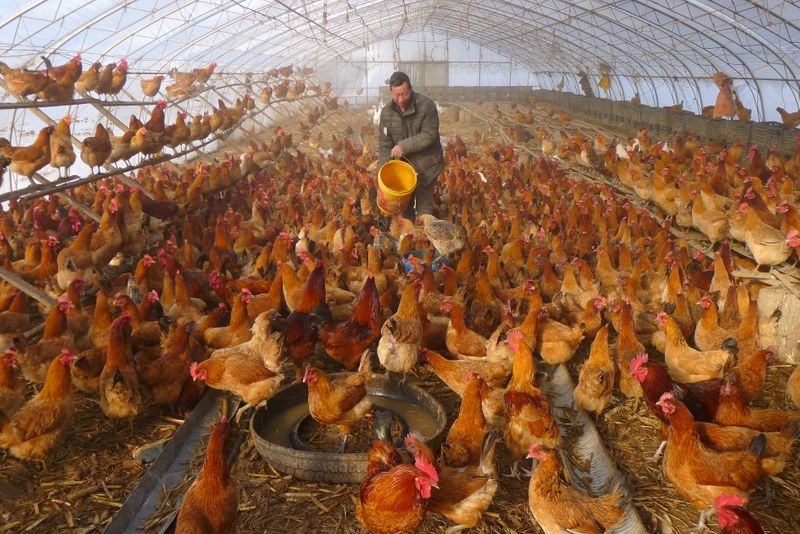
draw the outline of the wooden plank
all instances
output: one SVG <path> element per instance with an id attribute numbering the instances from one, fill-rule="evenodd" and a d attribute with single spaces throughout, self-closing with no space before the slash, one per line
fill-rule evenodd
<path id="1" fill-rule="evenodd" d="M 56 300 L 38 288 L 30 284 L 15 273 L 4 268 L 0 267 L 0 278 L 3 278 L 15 287 L 50 308 L 56 304 Z"/>

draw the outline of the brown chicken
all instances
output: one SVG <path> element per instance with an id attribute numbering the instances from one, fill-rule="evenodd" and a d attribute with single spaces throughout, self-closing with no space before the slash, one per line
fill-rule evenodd
<path id="1" fill-rule="evenodd" d="M 69 368 L 74 359 L 72 352 L 65 348 L 60 354 L 51 360 L 46 379 L 41 391 L 12 416 L 10 421 L 0 432 L 0 447 L 7 448 L 12 455 L 20 459 L 33 460 L 45 460 L 64 436 L 71 423 L 74 412 L 74 405 Z"/>
<path id="2" fill-rule="evenodd" d="M 19 379 L 14 369 L 17 354 L 15 350 L 11 349 L 6 349 L 0 362 L 0 429 L 2 429 L 9 420 L 13 414 L 17 412 L 25 399 L 25 385 L 23 381 Z"/>
<path id="3" fill-rule="evenodd" d="M 82 142 L 83 147 L 81 150 L 81 160 L 92 169 L 92 173 L 97 167 L 97 173 L 101 173 L 101 167 L 111 155 L 112 149 L 111 141 L 107 130 L 100 122 L 96 126 L 94 136 L 87 137 Z"/>
<path id="4" fill-rule="evenodd" d="M 224 416 L 221 421 L 214 425 L 207 447 L 205 459 L 200 474 L 188 489 L 178 514 L 175 530 L 176 534 L 233 534 L 237 531 L 235 523 L 239 505 L 239 492 L 236 482 L 231 475 L 227 460 L 228 453 L 226 442 L 231 431 L 229 421 Z"/>
<path id="5" fill-rule="evenodd" d="M 744 496 L 723 494 L 718 497 L 714 503 L 714 508 L 720 528 L 720 534 L 764 534 L 762 527 L 744 506 L 747 504 L 747 500 Z"/>
<path id="6" fill-rule="evenodd" d="M 776 110 L 780 114 L 782 121 L 784 125 L 791 129 L 796 127 L 796 126 L 800 125 L 800 111 L 788 112 L 782 107 L 777 107 Z"/>
<path id="7" fill-rule="evenodd" d="M 664 312 L 660 312 L 657 317 L 665 332 L 666 341 L 665 360 L 671 376 L 675 379 L 682 382 L 694 382 L 721 377 L 735 358 L 737 347 L 735 340 L 731 339 L 722 344 L 722 349 L 707 351 L 698 351 L 688 345 L 676 321 Z"/>
<path id="8" fill-rule="evenodd" d="M 325 271 L 324 266 L 320 261 L 314 270 L 308 277 L 302 297 L 296 308 L 285 318 L 280 317 L 277 312 L 269 312 L 273 330 L 281 333 L 288 354 L 294 363 L 297 383 L 302 380 L 305 362 L 312 353 L 316 345 L 320 329 L 329 316 L 325 301 Z"/>
<path id="9" fill-rule="evenodd" d="M 463 467 L 469 465 L 476 466 L 480 462 L 482 449 L 487 430 L 487 423 L 482 410 L 481 395 L 484 382 L 481 376 L 470 372 L 467 375 L 467 387 L 462 396 L 459 414 L 449 430 L 445 441 L 441 446 L 442 452 L 446 465 L 453 467 Z"/>
<path id="10" fill-rule="evenodd" d="M 715 415 L 714 421 L 723 425 L 743 426 L 765 432 L 773 432 L 780 431 L 789 421 L 800 421 L 800 411 L 791 411 L 769 408 L 755 408 L 747 406 L 743 400 L 738 385 L 740 380 L 733 374 L 728 374 L 719 392 L 719 406 Z"/>
<path id="11" fill-rule="evenodd" d="M 488 344 L 488 340 L 483 336 L 467 327 L 462 306 L 458 302 L 452 301 L 447 301 L 442 304 L 443 309 L 450 314 L 450 321 L 448 325 L 446 336 L 446 346 L 451 355 L 460 359 L 474 359 L 485 358 Z"/>
<path id="12" fill-rule="evenodd" d="M 0 313 L 0 346 L 7 346 L 13 342 L 13 338 L 26 331 L 30 328 L 30 313 L 28 307 L 27 295 L 20 290 L 12 294 L 13 298 L 8 308 Z"/>
<path id="13" fill-rule="evenodd" d="M 529 447 L 528 458 L 533 458 L 536 463 L 529 485 L 528 500 L 529 508 L 537 521 L 546 532 L 578 532 L 590 534 L 602 534 L 611 530 L 622 518 L 622 496 L 618 491 L 601 496 L 593 497 L 573 486 L 564 472 L 564 468 L 557 451 L 533 442 Z"/>
<path id="14" fill-rule="evenodd" d="M 443 515 L 455 524 L 447 532 L 455 532 L 474 527 L 480 522 L 483 514 L 490 505 L 497 490 L 497 475 L 494 463 L 495 449 L 499 440 L 490 434 L 485 439 L 478 465 L 459 468 L 448 466 L 437 466 L 437 476 L 434 480 L 438 485 L 433 489 L 428 505 L 428 511 Z M 415 434 L 411 433 L 404 440 L 405 448 L 414 458 L 416 466 L 422 470 L 428 470 L 429 466 L 436 465 L 433 453 L 427 445 Z"/>
<path id="15" fill-rule="evenodd" d="M 100 406 L 106 416 L 112 418 L 134 418 L 142 408 L 142 401 L 139 389 L 139 379 L 133 364 L 133 355 L 130 340 L 132 328 L 132 321 L 130 315 L 124 314 L 112 322 L 109 339 L 107 358 L 100 376 L 99 384 Z"/>
<path id="16" fill-rule="evenodd" d="M 510 476 L 518 477 L 519 463 L 526 455 L 532 443 L 539 443 L 555 448 L 559 442 L 559 431 L 552 413 L 552 403 L 548 396 L 535 386 L 535 366 L 532 352 L 524 342 L 510 344 L 515 352 L 513 364 L 512 378 L 504 394 L 507 422 L 505 430 L 505 442 L 514 462 Z"/>
<path id="17" fill-rule="evenodd" d="M 179 320 L 175 328 L 165 340 L 162 346 L 162 354 L 156 359 L 151 361 L 137 356 L 135 360 L 138 375 L 142 383 L 150 387 L 152 392 L 153 401 L 159 404 L 171 405 L 177 401 L 185 382 L 190 379 L 189 368 L 192 358 L 191 336 L 195 328 L 195 322 Z"/>
<path id="18" fill-rule="evenodd" d="M 2 74 L 9 91 L 13 95 L 19 97 L 23 97 L 35 94 L 45 89 L 49 81 L 46 71 L 31 71 L 19 68 L 11 68 L 6 64 L 0 61 L 0 74 Z"/>
<path id="19" fill-rule="evenodd" d="M 397 311 L 382 324 L 381 331 L 381 337 L 378 343 L 377 353 L 380 363 L 390 372 L 405 374 L 413 369 L 417 362 L 419 349 L 422 342 L 423 331 L 418 308 L 418 301 L 416 284 L 408 283 L 404 289 Z"/>
<path id="20" fill-rule="evenodd" d="M 673 484 L 680 495 L 702 512 L 699 524 L 704 525 L 705 511 L 711 508 L 718 496 L 728 493 L 741 496 L 747 496 L 757 483 L 765 478 L 766 474 L 762 467 L 762 459 L 766 444 L 766 437 L 760 434 L 752 441 L 748 450 L 731 452 L 717 452 L 704 447 L 694 426 L 694 419 L 684 404 L 673 397 L 671 393 L 664 393 L 658 403 L 669 420 L 670 428 L 664 463 L 664 470 L 667 477 Z"/>
<path id="21" fill-rule="evenodd" d="M 331 380 L 324 371 L 308 365 L 305 370 L 303 381 L 308 387 L 308 405 L 311 416 L 318 422 L 322 424 L 336 426 L 344 436 L 339 451 L 343 452 L 348 438 L 353 428 L 372 408 L 371 398 L 367 394 L 366 385 L 372 377 L 369 351 L 364 349 L 357 373 Z"/>
<path id="22" fill-rule="evenodd" d="M 24 376 L 26 380 L 37 383 L 44 382 L 53 358 L 62 348 L 74 348 L 74 337 L 67 327 L 67 316 L 73 307 L 72 303 L 68 297 L 60 297 L 56 305 L 48 313 L 42 338 L 36 344 L 27 345 L 27 338 L 20 336 L 14 338 L 14 345 L 19 353 L 18 360 Z"/>
<path id="23" fill-rule="evenodd" d="M 374 277 L 370 275 L 367 279 L 356 301 L 354 310 L 348 320 L 335 324 L 329 324 L 322 328 L 319 335 L 321 343 L 329 356 L 341 364 L 347 369 L 353 368 L 359 360 L 363 351 L 371 345 L 379 336 L 383 319 L 380 303 L 375 283 Z"/>
<path id="24" fill-rule="evenodd" d="M 50 166 L 58 169 L 60 178 L 61 167 L 65 168 L 67 176 L 69 173 L 69 168 L 74 164 L 76 157 L 72 144 L 70 126 L 72 119 L 71 115 L 67 115 L 56 124 L 53 132 L 50 137 Z"/>
<path id="25" fill-rule="evenodd" d="M 368 475 L 361 484 L 355 514 L 360 524 L 370 531 L 380 534 L 392 534 L 412 532 L 422 523 L 426 515 L 428 501 L 438 478 L 435 467 L 428 463 L 423 470 L 414 465 L 401 464 Z"/>
<path id="26" fill-rule="evenodd" d="M 579 374 L 579 380 L 573 394 L 576 408 L 593 412 L 599 415 L 610 403 L 613 386 L 615 382 L 616 368 L 609 349 L 608 336 L 608 325 L 604 325 L 597 334 L 591 346 L 590 353 Z"/>
<path id="27" fill-rule="evenodd" d="M 241 397 L 248 404 L 237 413 L 237 419 L 247 409 L 262 405 L 278 390 L 284 377 L 279 364 L 284 351 L 284 344 L 281 333 L 275 332 L 270 333 L 270 317 L 268 313 L 262 313 L 253 324 L 251 339 L 239 345 L 215 350 L 210 358 L 199 363 L 195 362 L 190 365 L 190 374 L 193 380 L 202 380 L 210 387 L 231 392 Z"/>
<path id="28" fill-rule="evenodd" d="M 148 97 L 154 97 L 159 91 L 162 82 L 165 77 L 162 75 L 158 75 L 151 79 L 142 79 L 140 83 L 143 94 Z"/>
<path id="29" fill-rule="evenodd" d="M 234 301 L 231 313 L 230 325 L 224 327 L 208 328 L 203 334 L 203 338 L 205 342 L 206 346 L 213 348 L 223 348 L 241 344 L 247 341 L 251 338 L 251 326 L 247 311 L 247 306 L 253 298 L 252 293 L 245 287 Z"/>
<path id="30" fill-rule="evenodd" d="M 52 125 L 41 129 L 36 139 L 32 145 L 19 147 L 11 146 L 0 147 L 0 155 L 5 156 L 11 159 L 9 170 L 17 174 L 30 178 L 38 171 L 51 162 L 50 138 L 54 131 Z"/>

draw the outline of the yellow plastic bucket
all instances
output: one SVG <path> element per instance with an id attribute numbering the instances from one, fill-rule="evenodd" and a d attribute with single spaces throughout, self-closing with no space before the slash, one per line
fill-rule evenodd
<path id="1" fill-rule="evenodd" d="M 395 215 L 404 211 L 412 197 L 417 183 L 417 173 L 409 163 L 399 160 L 390 160 L 381 167 L 378 174 L 377 204 L 382 213 L 388 216 Z"/>

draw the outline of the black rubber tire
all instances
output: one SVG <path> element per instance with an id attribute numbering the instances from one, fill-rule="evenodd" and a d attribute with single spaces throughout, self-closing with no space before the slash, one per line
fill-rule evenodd
<path id="1" fill-rule="evenodd" d="M 279 391 L 268 403 L 267 409 L 259 408 L 250 420 L 250 433 L 256 448 L 261 455 L 276 470 L 302 480 L 335 483 L 360 483 L 366 475 L 367 459 L 366 453 L 348 453 L 336 454 L 317 451 L 297 450 L 277 444 L 263 438 L 260 432 L 268 418 L 268 410 L 284 410 L 306 400 L 307 392 L 305 384 L 293 384 Z M 372 394 L 378 392 L 383 395 L 400 397 L 428 411 L 436 421 L 437 434 L 427 441 L 432 448 L 437 448 L 444 436 L 446 419 L 443 407 L 428 393 L 422 389 L 407 382 L 401 386 L 379 376 L 374 379 L 367 389 Z"/>

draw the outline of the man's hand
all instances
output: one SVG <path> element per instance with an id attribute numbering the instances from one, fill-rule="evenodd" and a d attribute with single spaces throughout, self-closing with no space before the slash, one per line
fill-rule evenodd
<path id="1" fill-rule="evenodd" d="M 403 156 L 404 152 L 401 146 L 398 144 L 393 147 L 390 153 L 391 157 L 395 158 L 399 158 Z"/>

